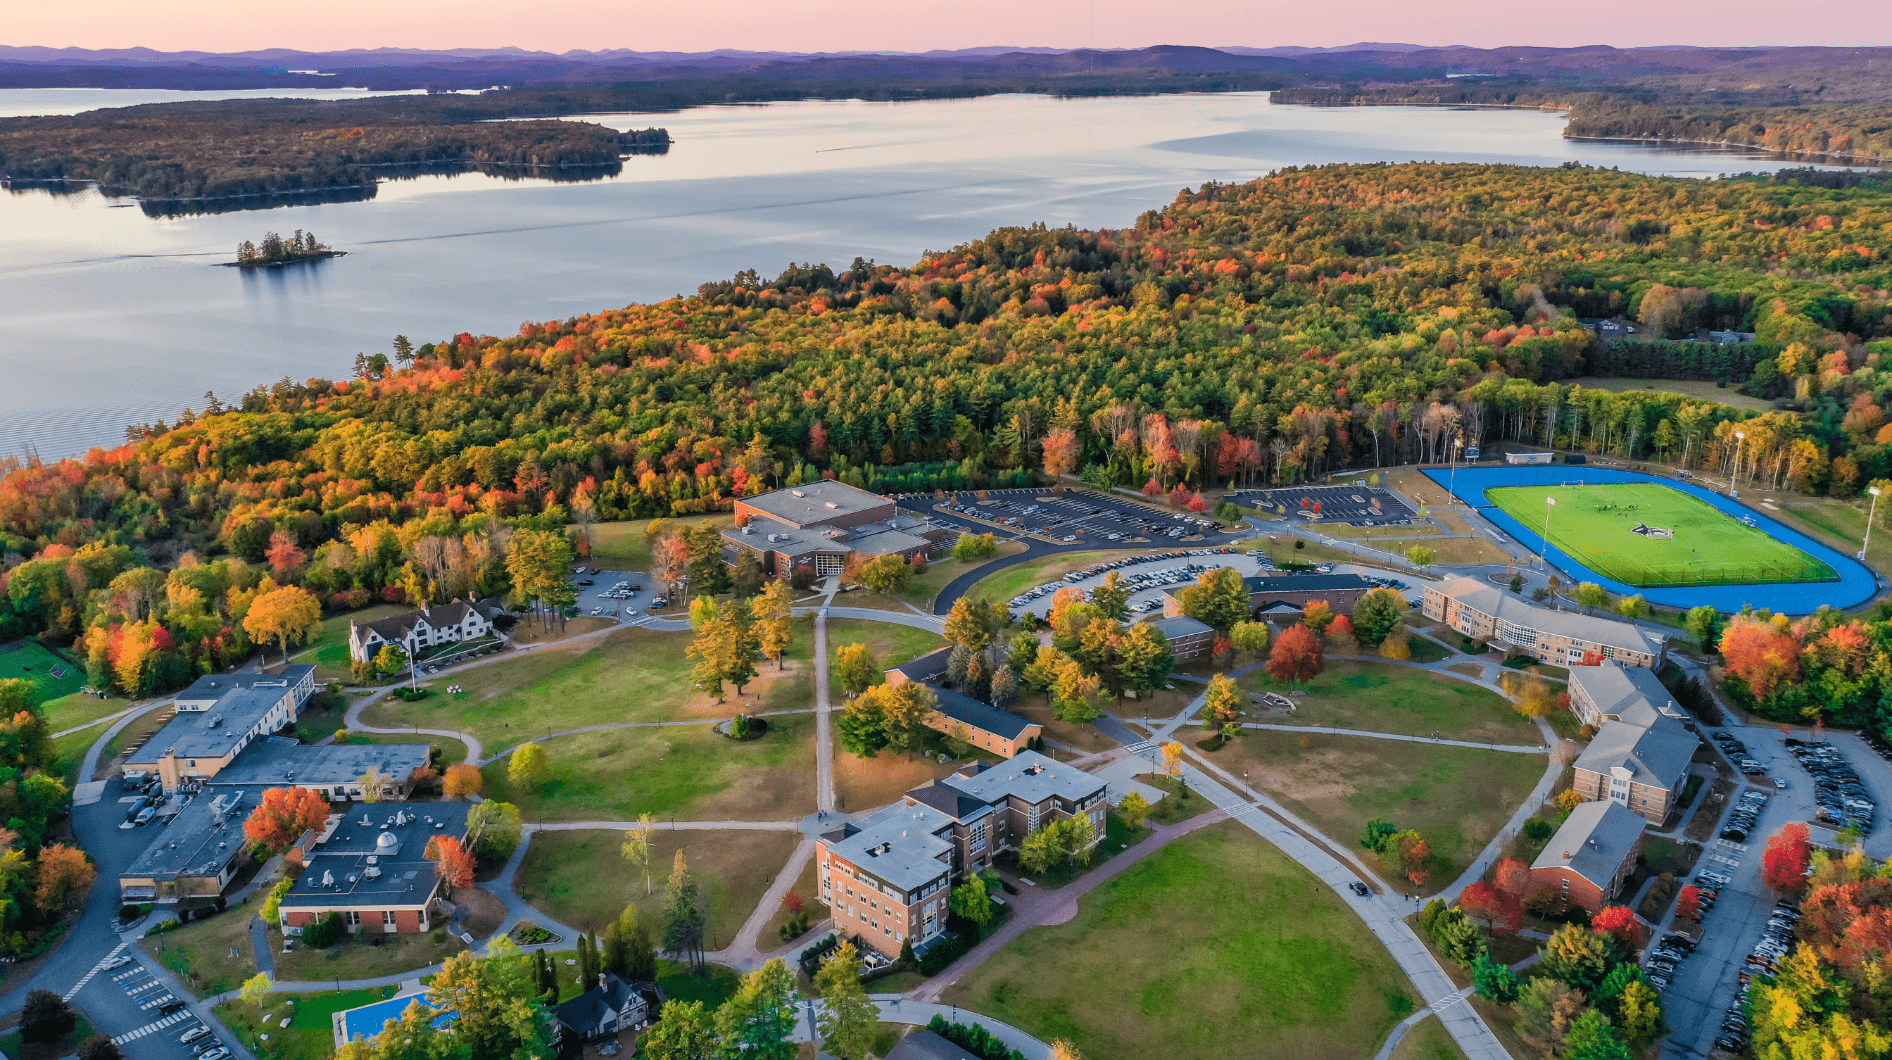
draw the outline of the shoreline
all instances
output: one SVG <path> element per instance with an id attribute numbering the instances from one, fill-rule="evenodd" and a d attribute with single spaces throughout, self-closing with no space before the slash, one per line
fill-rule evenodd
<path id="1" fill-rule="evenodd" d="M 218 267 L 232 267 L 246 269 L 271 268 L 319 262 L 323 260 L 346 256 L 348 251 L 330 250 L 315 254 L 275 261 L 259 262 L 245 262 L 239 261 L 213 263 Z"/>

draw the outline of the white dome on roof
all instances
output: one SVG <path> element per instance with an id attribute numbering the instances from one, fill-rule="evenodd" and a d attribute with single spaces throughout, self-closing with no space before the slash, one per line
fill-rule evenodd
<path id="1" fill-rule="evenodd" d="M 401 844 L 398 836 L 390 832 L 382 832 L 377 837 L 375 845 L 377 854 L 392 854 L 398 852 Z"/>

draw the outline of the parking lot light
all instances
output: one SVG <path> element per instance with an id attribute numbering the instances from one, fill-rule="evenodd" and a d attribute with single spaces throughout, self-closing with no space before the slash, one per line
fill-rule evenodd
<path id="1" fill-rule="evenodd" d="M 1871 497 L 1868 520 L 1866 526 L 1864 539 L 1857 558 L 1863 562 L 1866 558 L 1867 550 L 1869 546 L 1870 535 L 1873 519 L 1876 513 L 1876 502 L 1881 492 L 1880 486 L 1869 486 L 1867 491 Z"/>

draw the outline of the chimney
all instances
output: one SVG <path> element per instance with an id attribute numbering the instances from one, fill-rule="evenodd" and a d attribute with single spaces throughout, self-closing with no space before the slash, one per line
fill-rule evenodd
<path id="1" fill-rule="evenodd" d="M 1562 857 L 1565 860 L 1570 860 L 1572 857 L 1572 853 L 1567 850 L 1563 852 Z"/>

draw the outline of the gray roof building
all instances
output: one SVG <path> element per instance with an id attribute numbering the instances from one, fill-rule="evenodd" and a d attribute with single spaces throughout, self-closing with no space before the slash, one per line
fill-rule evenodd
<path id="1" fill-rule="evenodd" d="M 777 490 L 741 500 L 743 504 L 763 514 L 792 526 L 804 527 L 828 523 L 880 509 L 892 503 L 886 498 L 835 480 L 820 480 L 806 484 Z"/>
<path id="2" fill-rule="evenodd" d="M 311 746 L 272 737 L 265 740 L 208 781 L 212 785 L 294 785 L 302 787 L 344 787 L 356 785 L 371 769 L 401 785 L 414 771 L 427 766 L 431 747 L 425 744 L 346 745 Z"/>
<path id="3" fill-rule="evenodd" d="M 227 690 L 206 710 L 181 711 L 127 759 L 127 766 L 150 768 L 169 750 L 181 759 L 220 759 L 237 751 L 259 735 L 258 727 L 283 701 L 286 689 L 279 687 L 249 686 Z"/>
<path id="4" fill-rule="evenodd" d="M 1582 802 L 1571 813 L 1533 864 L 1532 869 L 1568 869 L 1609 893 L 1624 862 L 1633 855 L 1643 835 L 1646 822 L 1631 810 L 1611 800 Z"/>
<path id="5" fill-rule="evenodd" d="M 950 828 L 954 820 L 937 810 L 894 803 L 857 822 L 852 822 L 824 836 L 832 853 L 902 891 L 911 893 L 951 872 L 954 843 L 934 833 Z"/>
<path id="6" fill-rule="evenodd" d="M 1453 576 L 1425 588 L 1428 596 L 1434 593 L 1496 620 L 1496 636 L 1510 643 L 1533 646 L 1541 633 L 1662 659 L 1667 637 L 1645 630 L 1631 622 L 1538 606 L 1518 596 L 1476 579 Z"/>
<path id="7" fill-rule="evenodd" d="M 299 908 L 333 909 L 376 908 L 424 903 L 435 891 L 439 877 L 435 865 L 424 856 L 429 839 L 441 835 L 464 838 L 469 803 L 447 802 L 412 806 L 380 804 L 356 806 L 343 815 L 307 855 L 307 866 L 280 906 L 286 911 Z"/>
<path id="8" fill-rule="evenodd" d="M 1652 725 L 1659 716 L 1680 720 L 1684 715 L 1674 704 L 1672 696 L 1652 670 L 1640 667 L 1626 668 L 1613 660 L 1605 659 L 1599 665 L 1571 667 L 1569 681 L 1573 698 L 1582 698 L 1604 718 L 1640 725 Z"/>
<path id="9" fill-rule="evenodd" d="M 947 718 L 963 723 L 973 728 L 994 734 L 1008 740 L 1018 739 L 1033 723 L 1022 717 L 978 701 L 955 691 L 937 686 L 928 685 L 937 701 L 939 712 Z"/>
<path id="10" fill-rule="evenodd" d="M 884 1060 L 978 1060 L 978 1057 L 930 1030 L 921 1030 L 900 1040 Z"/>
<path id="11" fill-rule="evenodd" d="M 246 672 L 206 675 L 199 678 L 175 697 L 177 709 L 182 712 L 204 711 L 215 707 L 222 698 L 234 689 L 274 689 L 279 696 L 291 689 L 297 689 L 299 702 L 313 691 L 314 666 L 296 665 L 286 667 L 279 673 Z"/>
<path id="12" fill-rule="evenodd" d="M 1698 738 L 1672 719 L 1659 718 L 1649 726 L 1617 721 L 1605 722 L 1574 764 L 1574 769 L 1612 776 L 1626 782 L 1669 789 L 1686 772 L 1699 743 Z"/>
<path id="13" fill-rule="evenodd" d="M 225 789 L 194 796 L 133 863 L 120 873 L 121 893 L 126 900 L 149 900 L 161 894 L 217 896 L 247 844 L 242 823 L 259 802 L 262 787 Z M 180 886 L 180 881 L 201 880 L 202 887 Z"/>
<path id="14" fill-rule="evenodd" d="M 1213 632 L 1213 627 L 1194 618 L 1184 615 L 1148 620 L 1148 624 L 1164 635 L 1166 639 L 1173 642 L 1182 638 Z"/>
<path id="15" fill-rule="evenodd" d="M 937 783 L 953 786 L 989 804 L 1011 797 L 1033 805 L 1053 796 L 1074 803 L 1101 790 L 1106 785 L 1095 776 L 1034 751 L 1024 751 L 1005 762 L 994 764 L 978 763 L 979 769 L 969 776 L 965 770 Z"/>
<path id="16" fill-rule="evenodd" d="M 1298 573 L 1269 576 L 1251 576 L 1243 578 L 1244 588 L 1252 595 L 1274 593 L 1313 593 L 1365 591 L 1375 587 L 1363 577 L 1349 573 Z"/>

